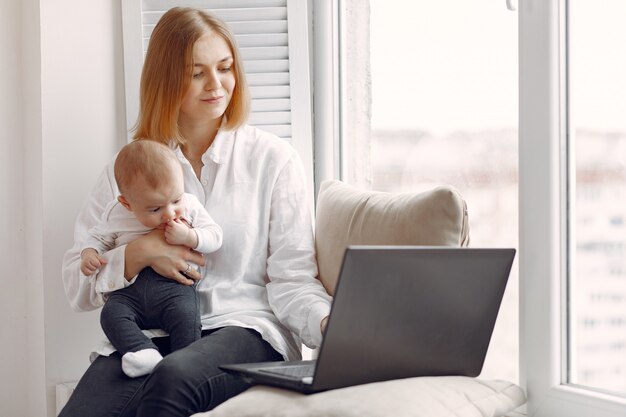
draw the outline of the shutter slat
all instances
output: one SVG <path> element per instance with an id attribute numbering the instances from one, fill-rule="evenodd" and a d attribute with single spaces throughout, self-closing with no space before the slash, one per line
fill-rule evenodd
<path id="1" fill-rule="evenodd" d="M 240 48 L 241 55 L 244 60 L 288 60 L 289 56 L 289 50 L 287 46 L 278 46 L 274 47 L 266 47 L 244 48 Z"/>
<path id="2" fill-rule="evenodd" d="M 253 74 L 247 74 L 247 79 L 249 86 L 268 86 L 289 85 L 290 82 L 289 73 L 275 73 Z"/>
<path id="3" fill-rule="evenodd" d="M 218 17 L 227 23 L 232 22 L 240 22 L 266 20 L 287 20 L 287 7 L 252 8 L 232 9 L 206 9 L 206 6 L 204 9 Z M 164 9 L 159 11 L 144 11 L 142 14 L 144 24 L 156 24 L 165 11 Z"/>
<path id="4" fill-rule="evenodd" d="M 290 86 L 269 86 L 271 87 L 263 86 L 251 86 L 250 89 L 250 94 L 252 99 L 262 99 L 266 98 L 270 99 L 277 98 L 290 98 Z"/>
<path id="5" fill-rule="evenodd" d="M 288 37 L 287 33 L 272 33 L 261 36 L 257 34 L 253 34 L 235 35 L 236 40 L 240 48 L 256 47 L 267 46 L 288 46 Z"/>
<path id="6" fill-rule="evenodd" d="M 288 33 L 288 25 L 286 20 L 268 21 L 260 21 L 240 22 L 230 22 L 229 25 L 232 31 L 236 34 L 256 34 L 279 33 Z"/>
<path id="7" fill-rule="evenodd" d="M 249 123 L 255 125 L 259 126 L 270 125 L 286 125 L 291 124 L 290 112 L 254 112 L 250 114 Z"/>
<path id="8" fill-rule="evenodd" d="M 244 66 L 247 74 L 260 73 L 266 73 L 271 72 L 275 73 L 282 72 L 289 72 L 289 62 L 286 58 L 282 60 L 260 60 L 244 61 Z"/>
<path id="9" fill-rule="evenodd" d="M 291 138 L 292 134 L 292 130 L 291 125 L 263 125 L 262 128 L 265 132 L 266 131 L 273 133 L 282 138 Z"/>
<path id="10" fill-rule="evenodd" d="M 287 34 L 267 34 L 260 36 L 257 34 L 253 35 L 236 35 L 235 38 L 241 50 L 245 48 L 272 47 L 281 47 L 288 48 L 288 38 Z M 149 37 L 143 37 L 144 52 L 146 51 L 149 43 Z"/>
<path id="11" fill-rule="evenodd" d="M 251 112 L 259 112 L 282 111 L 291 111 L 291 103 L 290 99 L 252 99 L 251 102 Z"/>
<path id="12" fill-rule="evenodd" d="M 287 0 L 188 0 L 180 1 L 176 1 L 176 6 L 198 8 L 207 8 L 211 9 L 220 8 L 226 8 L 230 7 L 235 8 L 253 7 L 257 8 L 262 7 L 285 7 Z M 143 0 L 143 11 L 152 11 L 167 10 L 173 6 L 171 0 Z"/>
<path id="13" fill-rule="evenodd" d="M 287 34 L 288 30 L 288 25 L 286 21 L 282 20 L 277 20 L 273 21 L 260 21 L 238 22 L 233 22 L 227 23 L 235 35 L 249 35 L 272 34 Z M 149 38 L 151 35 L 156 23 L 147 24 L 148 23 L 144 22 L 142 30 L 144 38 Z"/>

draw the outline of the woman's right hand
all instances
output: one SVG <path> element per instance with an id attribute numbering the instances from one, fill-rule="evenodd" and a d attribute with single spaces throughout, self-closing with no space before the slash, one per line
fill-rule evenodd
<path id="1" fill-rule="evenodd" d="M 198 252 L 181 245 L 171 245 L 166 242 L 163 230 L 155 229 L 149 233 L 136 239 L 127 245 L 125 252 L 125 276 L 127 280 L 131 280 L 135 276 L 144 268 L 149 266 L 162 276 L 167 277 L 186 285 L 191 285 L 196 281 L 201 279 L 200 272 L 193 268 L 189 269 L 189 262 L 202 266 L 205 264 L 203 256 Z M 181 271 L 189 271 L 184 275 Z"/>

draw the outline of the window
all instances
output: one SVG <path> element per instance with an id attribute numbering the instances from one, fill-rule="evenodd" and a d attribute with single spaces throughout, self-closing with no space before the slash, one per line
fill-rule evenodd
<path id="1" fill-rule="evenodd" d="M 615 1 L 599 3 L 586 0 L 524 0 L 520 5 L 520 264 L 523 327 L 521 337 L 522 364 L 529 396 L 528 414 L 540 417 L 553 415 L 608 417 L 624 415 L 626 411 L 625 391 L 619 383 L 625 379 L 622 361 L 624 340 L 617 336 L 624 331 L 624 294 L 616 283 L 625 282 L 616 259 L 623 258 L 624 238 L 616 235 L 610 219 L 624 214 L 614 197 L 620 195 L 622 169 L 611 167 L 604 147 L 619 144 L 623 125 L 610 123 L 612 111 L 624 112 L 619 103 L 625 91 L 618 74 L 624 67 L 612 68 L 617 63 L 607 64 L 608 55 L 620 55 L 617 42 L 623 43 L 624 34 L 616 17 L 624 12 L 622 2 Z"/>
<path id="2" fill-rule="evenodd" d="M 468 205 L 472 247 L 516 247 L 518 242 L 517 95 L 517 14 L 507 10 L 505 2 L 454 0 L 443 2 L 428 0 L 405 1 L 401 0 L 346 0 L 340 2 L 340 92 L 342 157 L 340 170 L 342 179 L 360 187 L 392 192 L 420 191 L 442 184 L 452 185 L 460 191 Z M 518 310 L 517 269 L 514 265 L 482 374 L 486 378 L 518 381 Z"/>
<path id="3" fill-rule="evenodd" d="M 519 41 L 517 53 L 519 60 L 519 216 L 520 382 L 528 389 L 528 416 L 614 417 L 626 415 L 626 396 L 620 388 L 601 386 L 593 382 L 599 372 L 623 382 L 625 373 L 617 360 L 605 367 L 580 367 L 581 363 L 594 364 L 597 351 L 622 352 L 626 343 L 618 338 L 587 343 L 577 339 L 576 332 L 583 328 L 590 333 L 607 326 L 623 334 L 625 292 L 614 290 L 608 278 L 602 285 L 581 286 L 583 278 L 574 261 L 586 251 L 598 251 L 603 257 L 590 260 L 588 277 L 605 274 L 622 283 L 626 269 L 622 262 L 626 245 L 623 239 L 583 239 L 582 229 L 623 230 L 624 204 L 616 204 L 625 192 L 621 180 L 624 164 L 609 174 L 588 182 L 576 169 L 577 150 L 584 150 L 578 130 L 595 130 L 597 134 L 616 133 L 622 147 L 621 126 L 602 121 L 600 126 L 588 122 L 591 115 L 580 114 L 589 106 L 599 106 L 602 115 L 625 114 L 620 101 L 626 94 L 622 85 L 623 25 L 618 19 L 624 15 L 622 1 L 595 2 L 591 0 L 526 0 L 518 2 Z M 367 6 L 355 0 L 342 0 L 340 9 L 333 9 L 334 2 L 315 2 L 316 31 L 323 22 L 323 35 L 316 38 L 315 90 L 342 92 L 344 103 L 340 113 L 338 94 L 316 95 L 316 172 L 318 180 L 339 175 L 340 170 L 348 180 L 352 169 L 364 169 L 361 173 L 372 172 L 373 159 L 343 161 L 343 168 L 338 160 L 338 120 L 344 119 L 342 135 L 346 139 L 346 127 L 373 130 L 368 115 L 375 108 L 361 107 L 365 101 L 354 103 L 355 114 L 346 114 L 345 100 L 368 99 L 366 92 L 370 81 L 364 57 L 360 54 L 370 48 L 356 49 L 349 65 L 360 66 L 366 77 L 360 79 L 361 90 L 351 96 L 345 85 L 338 89 L 340 76 L 333 69 L 340 58 L 333 37 L 339 24 L 338 10 L 342 11 L 344 22 L 349 21 L 349 30 L 363 30 L 353 21 L 356 3 L 369 14 L 369 7 L 375 10 L 374 0 Z M 473 31 L 481 32 L 492 20 L 486 11 L 473 15 L 473 8 L 483 7 L 480 0 L 472 0 L 467 10 L 457 2 L 445 2 L 449 14 L 436 15 L 437 2 L 430 1 L 423 11 L 443 26 L 460 14 L 473 23 Z M 595 303 L 611 303 L 620 307 L 604 317 L 584 315 L 577 293 Z M 402 29 L 402 17 L 413 7 L 406 1 L 394 7 L 386 2 L 397 18 L 390 29 Z M 600 199 L 610 201 L 604 212 L 584 209 Z M 580 78 L 584 67 L 575 55 L 591 64 L 591 73 L 598 78 Z M 358 174 L 367 187 L 373 185 L 377 177 Z M 357 148 L 347 153 L 350 159 L 373 153 L 359 154 Z M 612 108 L 604 110 L 606 98 L 616 98 Z M 619 146 L 611 157 L 620 157 L 626 153 Z M 568 38 L 566 11 L 571 6 Z M 392 48 L 404 39 L 396 38 L 387 47 Z M 596 136 L 587 143 L 604 145 Z M 432 36 L 431 42 L 441 41 L 442 36 Z M 350 37 L 341 36 L 343 48 Z M 605 168 L 604 161 L 600 158 L 594 162 Z M 470 30 L 456 36 L 473 36 Z M 501 36 L 502 32 L 492 31 L 491 37 Z M 362 40 L 369 32 L 357 32 Z M 318 161 L 327 162 L 320 171 Z M 610 54 L 615 63 L 606 64 Z M 586 147 L 586 151 L 596 151 L 596 147 Z M 413 71 L 422 71 L 416 64 Z M 344 150 L 355 145 L 345 144 Z"/>
<path id="4" fill-rule="evenodd" d="M 501 57 L 512 50 L 519 59 L 519 207 L 520 339 L 520 382 L 528 388 L 528 416 L 614 417 L 626 414 L 626 401 L 622 388 L 598 380 L 624 381 L 626 373 L 617 359 L 598 367 L 601 352 L 611 352 L 606 358 L 618 356 L 626 344 L 620 337 L 593 340 L 587 336 L 608 327 L 614 333 L 624 333 L 626 293 L 616 288 L 624 283 L 624 205 L 618 203 L 626 191 L 623 186 L 624 161 L 610 169 L 604 158 L 588 154 L 613 148 L 610 157 L 619 159 L 625 153 L 620 116 L 607 123 L 609 116 L 625 114 L 620 99 L 626 96 L 622 83 L 623 27 L 617 19 L 625 14 L 620 0 L 599 4 L 590 0 L 525 0 L 518 3 L 519 47 L 513 43 L 496 51 Z M 382 130 L 377 105 L 375 57 L 370 56 L 376 49 L 362 46 L 376 43 L 375 22 L 382 18 L 376 0 L 367 3 L 344 0 L 333 10 L 330 1 L 316 7 L 316 23 L 325 11 L 326 47 L 316 41 L 316 88 L 341 93 L 324 97 L 323 107 L 316 98 L 316 126 L 321 115 L 325 122 L 316 131 L 318 146 L 322 129 L 324 138 L 342 136 L 343 158 L 337 158 L 339 145 L 336 141 L 316 147 L 316 172 L 321 179 L 336 176 L 365 187 L 382 187 L 408 169 L 398 165 L 410 154 L 387 158 L 397 166 L 384 172 L 375 135 Z M 480 51 L 483 45 L 476 37 L 488 30 L 487 44 L 495 38 L 506 37 L 506 30 L 494 30 L 497 19 L 486 9 L 496 2 L 445 2 L 446 11 L 438 14 L 438 2 L 403 2 L 396 5 L 384 3 L 393 20 L 387 31 L 424 30 L 428 25 L 410 12 L 417 8 L 440 26 L 425 36 L 430 44 L 444 43 L 449 31 L 457 37 L 447 47 L 459 48 L 465 37 L 473 39 L 467 49 Z M 442 47 L 430 55 L 417 55 L 418 42 L 400 51 L 422 59 L 411 61 L 411 87 L 419 82 L 437 59 L 464 55 Z M 417 177 L 422 187 L 434 182 L 452 181 L 468 199 L 473 232 L 477 228 L 470 193 L 465 193 L 463 172 L 446 176 L 445 158 L 433 158 L 437 164 L 429 170 L 436 178 Z M 437 97 L 428 101 L 424 113 L 445 108 L 444 114 L 452 115 L 456 104 L 443 108 L 439 101 L 451 95 L 440 82 Z M 607 315 L 586 314 L 582 301 L 618 306 Z M 391 84 L 406 75 L 396 68 L 396 58 L 383 62 L 394 73 L 383 81 Z M 441 63 L 431 67 L 440 71 L 429 75 L 437 81 L 451 77 Z M 384 46 L 391 51 L 411 37 L 396 37 Z M 417 102 L 423 96 L 413 95 L 416 101 L 407 106 L 415 112 L 414 122 L 420 122 Z M 472 72 L 472 65 L 458 66 L 455 75 L 463 77 Z M 591 123 L 591 107 L 606 119 L 599 123 Z M 395 99 L 411 89 L 403 83 L 404 90 L 395 90 L 393 108 L 401 106 Z M 340 33 L 341 54 L 335 49 L 331 33 Z M 387 135 L 385 145 L 404 138 L 401 134 Z M 472 92 L 472 86 L 465 81 L 458 94 Z M 590 239 L 585 230 L 606 233 Z M 356 136 L 367 139 L 364 145 L 349 140 Z M 365 32 L 358 13 L 368 16 Z M 360 48 L 347 49 L 355 39 L 361 41 Z M 605 276 L 596 286 L 588 277 Z M 489 108 L 476 100 L 476 112 Z M 332 161 L 319 171 L 317 161 Z M 354 81 L 352 86 L 345 84 L 347 72 Z M 342 74 L 331 71 L 341 61 Z M 472 23 L 471 31 L 466 29 L 464 20 Z M 600 172 L 584 171 L 591 165 Z M 566 16 L 567 5 L 571 7 L 568 23 Z M 424 123 L 427 133 L 435 130 Z M 413 15 L 407 24 L 402 18 Z M 505 116 L 490 121 L 506 121 Z M 328 58 L 319 64 L 320 55 Z M 604 103 L 614 97 L 614 104 Z"/>
<path id="5" fill-rule="evenodd" d="M 626 29 L 620 20 L 626 13 L 626 3 L 620 0 L 609 0 L 599 4 L 591 0 L 578 0 L 567 2 L 567 74 L 569 78 L 567 94 L 568 116 L 569 159 L 572 166 L 570 177 L 569 212 L 570 248 L 568 356 L 568 382 L 589 388 L 626 395 L 626 264 L 626 232 L 623 227 L 623 219 L 626 214 L 626 109 L 626 54 L 618 53 L 626 40 Z M 587 327 L 589 320 L 597 323 L 596 327 Z M 580 198 L 578 193 L 582 188 L 585 198 Z"/>

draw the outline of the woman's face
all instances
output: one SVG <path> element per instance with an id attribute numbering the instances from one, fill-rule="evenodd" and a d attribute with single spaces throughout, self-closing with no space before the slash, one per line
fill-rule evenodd
<path id="1" fill-rule="evenodd" d="M 183 98 L 180 110 L 185 119 L 201 121 L 216 120 L 221 118 L 229 105 L 236 82 L 234 73 L 232 52 L 224 39 L 215 32 L 211 32 L 198 39 L 193 48 L 193 57 L 194 65 L 191 83 Z"/>

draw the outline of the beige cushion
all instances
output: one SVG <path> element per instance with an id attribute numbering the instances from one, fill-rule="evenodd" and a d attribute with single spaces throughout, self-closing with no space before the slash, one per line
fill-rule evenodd
<path id="1" fill-rule="evenodd" d="M 524 392 L 518 385 L 504 381 L 481 381 L 470 377 L 421 377 L 375 383 L 324 392 L 308 396 L 285 390 L 269 387 L 255 386 L 217 407 L 212 411 L 195 415 L 195 417 L 388 417 L 489 417 L 502 416 L 526 402 Z"/>
<path id="2" fill-rule="evenodd" d="M 386 193 L 360 190 L 340 181 L 330 180 L 321 184 L 318 196 L 316 214 L 316 247 L 320 279 L 331 296 L 334 291 L 345 248 L 349 245 L 409 245 L 432 246 L 466 246 L 469 242 L 466 204 L 458 191 L 451 187 L 443 186 L 422 193 Z"/>

